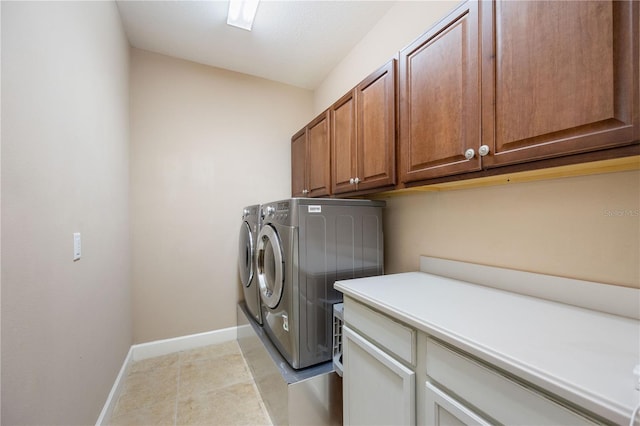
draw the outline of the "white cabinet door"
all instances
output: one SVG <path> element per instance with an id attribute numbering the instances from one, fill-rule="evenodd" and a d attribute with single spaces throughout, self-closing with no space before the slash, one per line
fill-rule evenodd
<path id="1" fill-rule="evenodd" d="M 426 421 L 427 425 L 448 426 L 461 426 L 476 425 L 489 426 L 490 424 L 463 405 L 430 383 L 426 382 Z"/>
<path id="2" fill-rule="evenodd" d="M 344 425 L 415 425 L 415 373 L 378 348 L 345 325 L 343 329 L 343 361 L 344 370 L 343 381 Z"/>

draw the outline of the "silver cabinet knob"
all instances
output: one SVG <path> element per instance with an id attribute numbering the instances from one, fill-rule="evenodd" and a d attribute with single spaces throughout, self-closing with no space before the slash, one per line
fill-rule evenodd
<path id="1" fill-rule="evenodd" d="M 305 189 L 301 192 L 304 194 L 308 194 L 309 191 L 306 189 Z"/>
<path id="2" fill-rule="evenodd" d="M 467 160 L 470 160 L 474 158 L 475 156 L 475 150 L 471 148 L 470 148 L 465 151 L 464 155 Z"/>
<path id="3" fill-rule="evenodd" d="M 490 149 L 488 145 L 482 145 L 479 149 L 478 153 L 479 151 L 480 156 L 485 156 L 490 153 Z"/>
<path id="4" fill-rule="evenodd" d="M 355 184 L 357 184 L 361 181 L 360 180 L 357 176 L 354 180 Z"/>
<path id="5" fill-rule="evenodd" d="M 355 185 L 355 181 L 354 178 L 350 178 L 349 183 L 353 185 L 354 183 Z"/>

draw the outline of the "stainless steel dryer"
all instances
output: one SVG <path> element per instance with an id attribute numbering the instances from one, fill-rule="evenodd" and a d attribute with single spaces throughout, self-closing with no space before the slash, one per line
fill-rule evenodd
<path id="1" fill-rule="evenodd" d="M 333 304 L 342 302 L 342 294 L 332 288 L 336 280 L 378 275 L 383 274 L 383 258 L 382 201 L 294 198 L 261 205 L 263 224 L 257 240 L 257 276 L 259 284 L 264 328 L 271 340 L 295 370 L 331 360 L 332 355 L 332 326 Z"/>
<path id="2" fill-rule="evenodd" d="M 247 308 L 249 312 L 258 323 L 262 325 L 262 320 L 259 291 L 256 274 L 255 251 L 257 236 L 260 229 L 260 205 L 254 205 L 243 208 L 242 223 L 240 228 L 239 241 L 238 267 L 244 293 L 244 297 Z"/>

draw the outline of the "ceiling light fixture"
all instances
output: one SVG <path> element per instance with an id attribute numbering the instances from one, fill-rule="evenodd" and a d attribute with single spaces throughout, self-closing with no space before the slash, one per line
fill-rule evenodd
<path id="1" fill-rule="evenodd" d="M 229 5 L 227 23 L 229 25 L 251 31 L 253 22 L 257 11 L 259 0 L 229 0 Z"/>

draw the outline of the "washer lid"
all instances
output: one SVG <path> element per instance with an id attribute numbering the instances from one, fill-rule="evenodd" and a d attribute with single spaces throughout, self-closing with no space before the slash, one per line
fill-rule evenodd
<path id="1" fill-rule="evenodd" d="M 282 297 L 283 290 L 284 270 L 284 264 L 281 243 L 276 231 L 270 224 L 264 226 L 258 236 L 257 249 L 257 274 L 261 299 L 267 307 L 273 309 L 278 305 Z"/>
<path id="2" fill-rule="evenodd" d="M 254 240 L 251 228 L 247 222 L 243 221 L 241 225 L 239 237 L 238 267 L 242 284 L 246 287 L 249 287 L 253 278 L 254 268 Z"/>

